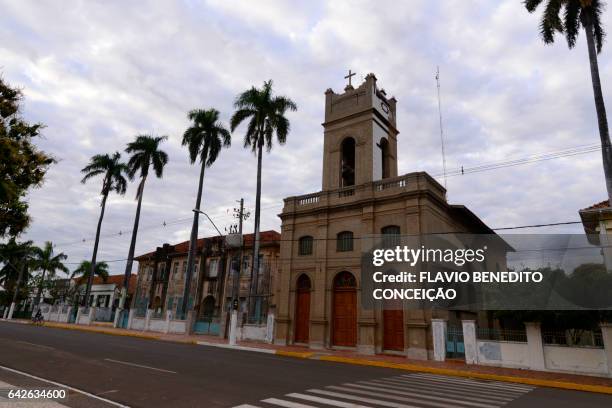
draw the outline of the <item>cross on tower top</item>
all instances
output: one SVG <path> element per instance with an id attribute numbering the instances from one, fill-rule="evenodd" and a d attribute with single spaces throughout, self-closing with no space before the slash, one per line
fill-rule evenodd
<path id="1" fill-rule="evenodd" d="M 352 76 L 353 76 L 357 75 L 354 73 L 349 69 L 348 75 L 343 78 L 348 79 L 349 83 L 348 82 L 348 87 L 352 87 L 352 83 L 351 82 Z"/>

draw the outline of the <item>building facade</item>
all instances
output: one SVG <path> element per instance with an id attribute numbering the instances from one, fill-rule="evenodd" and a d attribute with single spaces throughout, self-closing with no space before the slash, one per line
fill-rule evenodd
<path id="1" fill-rule="evenodd" d="M 349 348 L 364 353 L 395 353 L 422 359 L 431 358 L 433 352 L 431 318 L 461 319 L 460 312 L 423 310 L 366 310 L 361 307 L 361 252 L 362 238 L 373 234 L 394 235 L 461 232 L 494 233 L 465 206 L 448 204 L 444 187 L 424 171 L 398 175 L 398 132 L 396 122 L 396 99 L 387 97 L 386 92 L 378 87 L 376 77 L 370 73 L 358 88 L 348 85 L 341 95 L 328 89 L 325 94 L 324 147 L 322 173 L 322 191 L 306 195 L 286 198 L 281 215 L 280 275 L 277 295 L 277 312 L 275 342 L 279 344 L 300 344 L 315 348 Z"/>
<path id="2" fill-rule="evenodd" d="M 265 322 L 268 312 L 275 308 L 274 291 L 277 277 L 280 233 L 273 231 L 262 231 L 260 235 L 260 265 L 256 289 L 251 290 L 251 270 L 253 234 L 245 234 L 242 248 L 226 246 L 225 237 L 218 236 L 198 239 L 197 243 L 195 267 L 189 291 L 188 309 L 195 313 L 195 331 L 210 334 L 224 334 L 235 286 L 238 292 L 239 308 L 243 324 Z M 187 241 L 174 245 L 165 244 L 154 251 L 135 257 L 139 264 L 136 291 L 132 305 L 138 315 L 143 316 L 148 308 L 153 310 L 153 317 L 165 316 L 166 312 L 171 312 L 173 318 L 184 319 L 181 313 L 184 294 L 189 242 Z M 247 313 L 247 304 L 251 292 L 254 306 L 251 314 Z M 239 271 L 239 281 L 234 281 L 234 271 Z"/>

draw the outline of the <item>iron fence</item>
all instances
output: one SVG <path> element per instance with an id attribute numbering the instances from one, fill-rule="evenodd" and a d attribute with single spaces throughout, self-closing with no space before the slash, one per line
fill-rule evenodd
<path id="1" fill-rule="evenodd" d="M 567 329 L 565 330 L 542 330 L 542 340 L 545 345 L 551 345 L 573 347 L 585 347 L 604 348 L 602 332 L 599 330 Z"/>
<path id="2" fill-rule="evenodd" d="M 501 341 L 516 342 L 521 342 L 526 343 L 527 339 L 526 330 L 495 329 L 497 328 L 477 328 L 476 337 L 480 340 Z"/>

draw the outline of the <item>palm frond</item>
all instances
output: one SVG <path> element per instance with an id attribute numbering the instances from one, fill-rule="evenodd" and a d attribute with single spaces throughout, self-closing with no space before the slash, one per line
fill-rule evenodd
<path id="1" fill-rule="evenodd" d="M 564 13 L 564 21 L 565 35 L 569 48 L 573 48 L 575 46 L 577 37 L 579 32 L 580 24 L 580 17 L 581 9 L 579 1 L 570 1 L 566 3 Z"/>

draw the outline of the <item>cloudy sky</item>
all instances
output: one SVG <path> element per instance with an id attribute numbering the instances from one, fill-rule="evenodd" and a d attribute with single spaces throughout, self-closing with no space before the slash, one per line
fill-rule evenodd
<path id="1" fill-rule="evenodd" d="M 262 229 L 278 229 L 283 197 L 317 191 L 321 189 L 324 95 L 325 88 L 341 91 L 348 68 L 354 70 L 359 83 L 368 72 L 375 72 L 381 86 L 398 99 L 399 174 L 423 170 L 435 175 L 442 172 L 435 75 L 436 66 L 440 67 L 448 171 L 494 162 L 599 143 L 585 39 L 582 33 L 575 49 L 570 52 L 562 38 L 553 46 L 544 46 L 538 36 L 538 15 L 528 15 L 519 0 L 369 1 L 163 1 L 0 1 L 0 71 L 7 82 L 24 90 L 23 116 L 47 125 L 39 145 L 59 159 L 49 172 L 45 185 L 29 194 L 33 223 L 24 237 L 40 244 L 51 239 L 73 264 L 90 257 L 99 209 L 100 179 L 81 185 L 79 172 L 93 154 L 122 151 L 135 134 L 147 133 L 170 136 L 164 147 L 171 159 L 161 180 L 151 178 L 146 186 L 137 253 L 145 252 L 162 243 L 187 240 L 197 185 L 198 167 L 190 165 L 180 137 L 188 124 L 188 109 L 217 107 L 226 123 L 231 115 L 233 98 L 244 89 L 272 78 L 276 92 L 291 97 L 299 105 L 299 112 L 288 114 L 293 128 L 285 146 L 277 146 L 264 157 Z M 499 227 L 579 220 L 577 211 L 606 197 L 600 153 L 593 153 L 447 178 L 450 202 L 465 204 L 492 227 Z M 243 128 L 234 133 L 234 141 L 207 173 L 202 204 L 221 229 L 233 223 L 228 211 L 243 196 L 249 209 L 254 207 L 256 158 L 242 147 Z M 108 203 L 98 260 L 120 260 L 126 258 L 135 207 L 135 183 L 124 197 L 112 196 Z M 607 43 L 600 57 L 601 76 L 610 111 L 612 93 L 612 48 Z M 537 232 L 580 232 L 580 225 L 542 229 Z M 200 236 L 215 233 L 210 223 L 201 222 Z M 123 273 L 124 261 L 111 262 L 113 273 Z M 611 13 L 606 13 L 603 20 L 610 30 Z"/>

